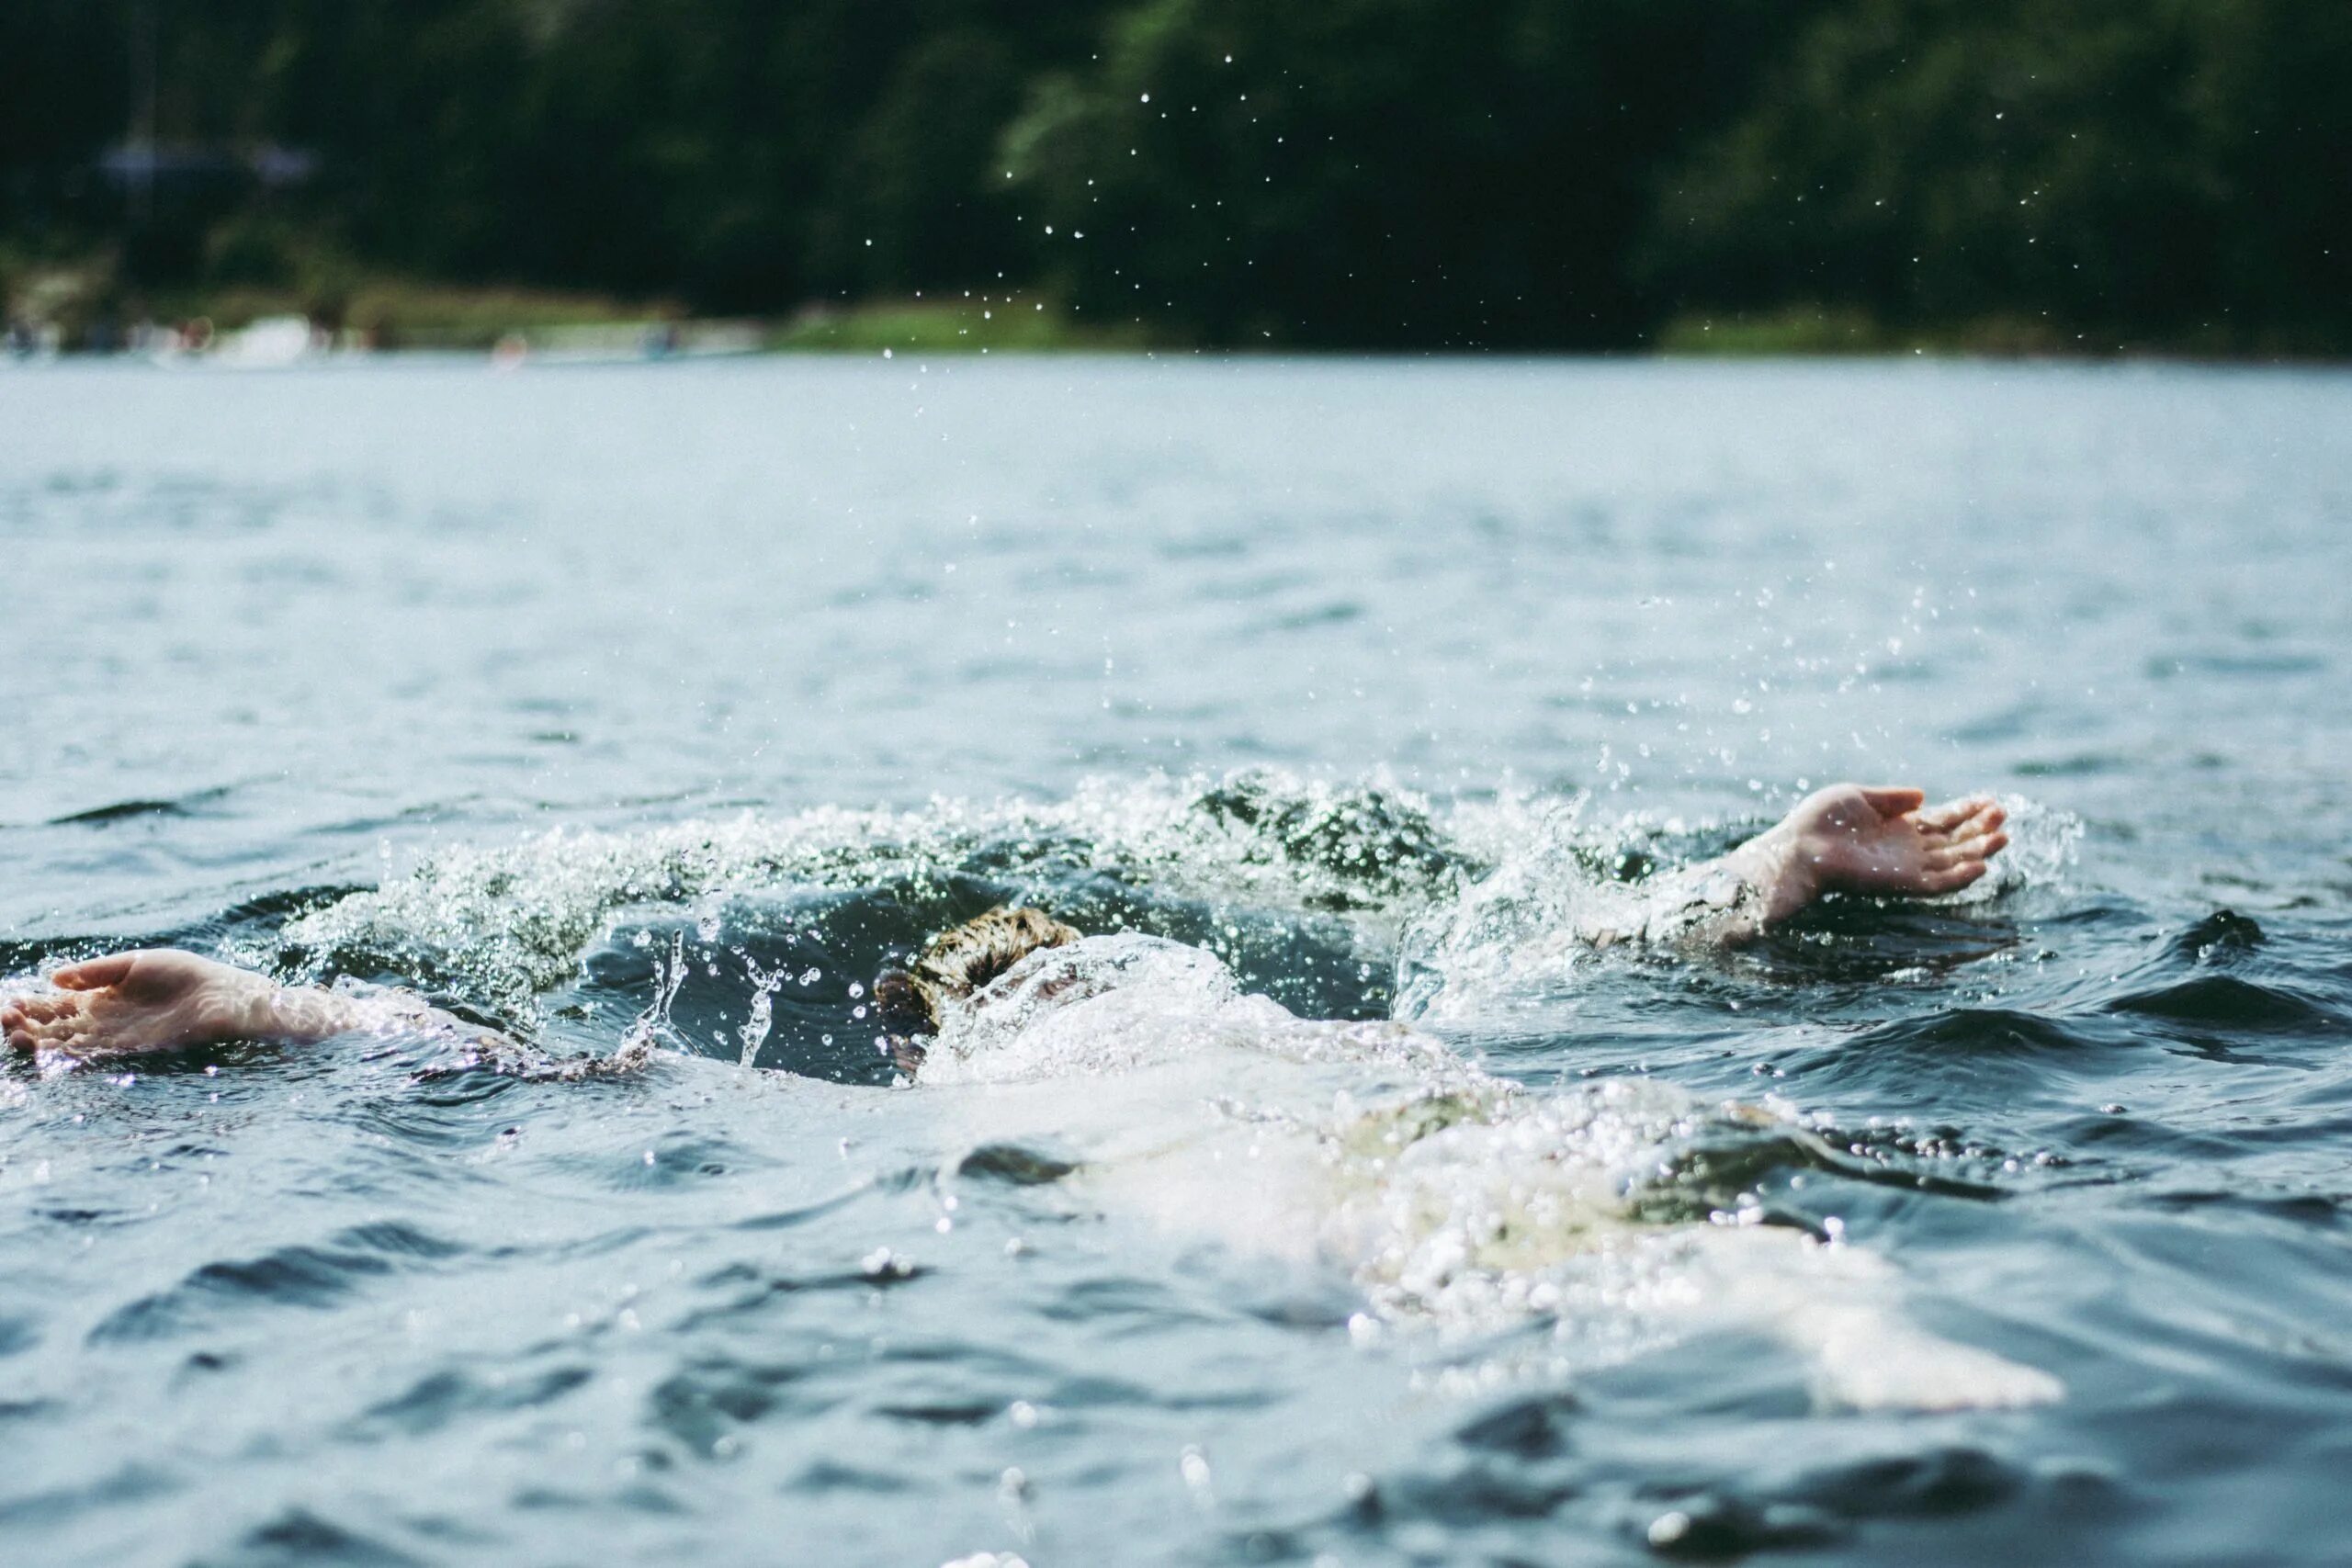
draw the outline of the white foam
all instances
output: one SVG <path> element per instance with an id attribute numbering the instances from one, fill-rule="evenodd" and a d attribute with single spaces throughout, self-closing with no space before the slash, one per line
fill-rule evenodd
<path id="1" fill-rule="evenodd" d="M 1541 1093 L 1521 1090 L 1462 1060 L 1432 1038 L 1400 1025 L 1298 1021 L 1265 998 L 1247 996 L 1213 955 L 1154 938 L 1123 935 L 1039 951 L 952 1014 L 923 1070 L 937 1102 L 978 1141 L 1047 1130 L 1091 1162 L 1078 1186 L 1104 1207 L 1252 1254 L 1336 1265 L 1351 1273 L 1383 1320 L 1457 1337 L 1484 1335 L 1535 1316 L 1556 1326 L 1547 1360 L 1587 1364 L 1653 1348 L 1703 1327 L 1729 1325 L 1771 1332 L 1805 1354 L 1825 1403 L 1876 1409 L 2030 1404 L 2057 1393 L 2045 1375 L 1928 1334 L 1902 1317 L 1894 1273 L 1860 1250 L 1752 1224 L 1753 1210 L 1711 1224 L 1657 1224 L 1636 1218 L 1627 1199 L 1673 1167 L 1678 1150 L 1734 1119 L 1747 1128 L 1780 1116 L 1760 1107 L 1710 1108 L 1667 1083 L 1629 1077 Z"/>

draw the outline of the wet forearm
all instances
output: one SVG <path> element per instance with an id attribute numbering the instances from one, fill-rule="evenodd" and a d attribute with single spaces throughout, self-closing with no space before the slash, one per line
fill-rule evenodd
<path id="1" fill-rule="evenodd" d="M 1632 901 L 1597 909 L 1579 933 L 1591 945 L 1605 947 L 1629 942 L 1693 944 L 1736 943 L 1756 940 L 1769 927 L 1810 904 L 1816 892 L 1793 835 L 1777 827 L 1720 857 L 1669 872 L 1641 886 Z"/>
<path id="2" fill-rule="evenodd" d="M 309 1044 L 341 1036 L 365 1033 L 435 1034 L 468 1043 L 495 1043 L 500 1037 L 432 1006 L 413 994 L 395 990 L 352 992 L 311 987 L 280 987 L 263 984 L 250 1005 L 250 1036 L 286 1044 Z"/>

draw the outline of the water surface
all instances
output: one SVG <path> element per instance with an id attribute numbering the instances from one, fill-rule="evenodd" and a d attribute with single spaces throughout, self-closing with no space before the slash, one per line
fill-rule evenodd
<path id="1" fill-rule="evenodd" d="M 1 373 L 0 970 L 17 980 L 107 944 L 171 941 L 300 974 L 415 984 L 563 1052 L 607 1054 L 674 983 L 651 1069 L 588 1082 L 428 1071 L 395 1048 L 226 1048 L 114 1070 L 0 1079 L 0 1540 L 38 1563 L 806 1562 L 1634 1562 L 1663 1554 L 1820 1562 L 2340 1562 L 2352 1550 L 2335 1499 L 2352 1444 L 2347 1022 L 2352 1017 L 2352 381 L 2340 375 L 2127 368 L 903 359 L 563 369 L 404 363 L 269 376 L 67 366 Z M 1843 1405 L 1770 1334 L 1680 1325 L 1606 1292 L 1468 1325 L 1414 1321 L 1343 1268 L 1260 1258 L 1110 1202 L 1046 1127 L 991 1144 L 945 1087 L 893 1089 L 854 987 L 925 931 L 1005 897 L 1215 946 L 1251 987 L 1317 1017 L 1409 1015 L 1541 1104 L 1636 1078 L 1695 1105 L 1761 1104 L 1768 1126 L 1701 1116 L 1624 1182 L 1630 1208 L 1670 1232 L 1749 1213 L 1887 1263 L 1910 1325 L 2059 1379 L 2064 1397 L 2031 1409 L 1924 1413 Z M 1842 906 L 1738 955 L 1501 963 L 1613 876 L 1722 847 L 1815 784 L 1848 776 L 2002 791 L 2019 810 L 2019 848 L 1985 896 L 1927 910 Z"/>

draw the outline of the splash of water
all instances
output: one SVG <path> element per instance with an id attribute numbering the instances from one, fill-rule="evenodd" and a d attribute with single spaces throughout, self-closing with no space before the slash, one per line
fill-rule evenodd
<path id="1" fill-rule="evenodd" d="M 729 895 L 788 887 L 844 889 L 899 882 L 921 891 L 980 875 L 1030 898 L 1093 875 L 1273 909 L 1380 911 L 1413 908 L 1450 891 L 1462 874 L 1442 829 L 1426 801 L 1384 784 L 1346 788 L 1269 772 L 1229 777 L 1085 782 L 1064 802 L 937 800 L 918 811 L 892 812 L 820 807 L 779 818 L 751 815 L 625 832 L 555 830 L 508 846 L 458 849 L 420 864 L 411 874 L 292 921 L 282 933 L 297 969 L 313 974 L 375 966 L 440 977 L 515 1019 L 532 1018 L 537 997 L 571 976 L 581 954 L 624 908 L 713 903 Z"/>

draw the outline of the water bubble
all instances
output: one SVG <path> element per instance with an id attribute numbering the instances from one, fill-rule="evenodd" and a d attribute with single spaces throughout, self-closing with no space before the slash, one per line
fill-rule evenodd
<path id="1" fill-rule="evenodd" d="M 877 1247 L 861 1258 L 860 1270 L 866 1278 L 877 1280 L 910 1278 L 916 1269 L 912 1261 L 886 1246 Z"/>
<path id="2" fill-rule="evenodd" d="M 1179 1461 L 1180 1474 L 1197 1505 L 1204 1506 L 1214 1506 L 1214 1497 L 1211 1489 L 1211 1467 L 1198 1446 L 1189 1445 L 1182 1452 Z"/>

